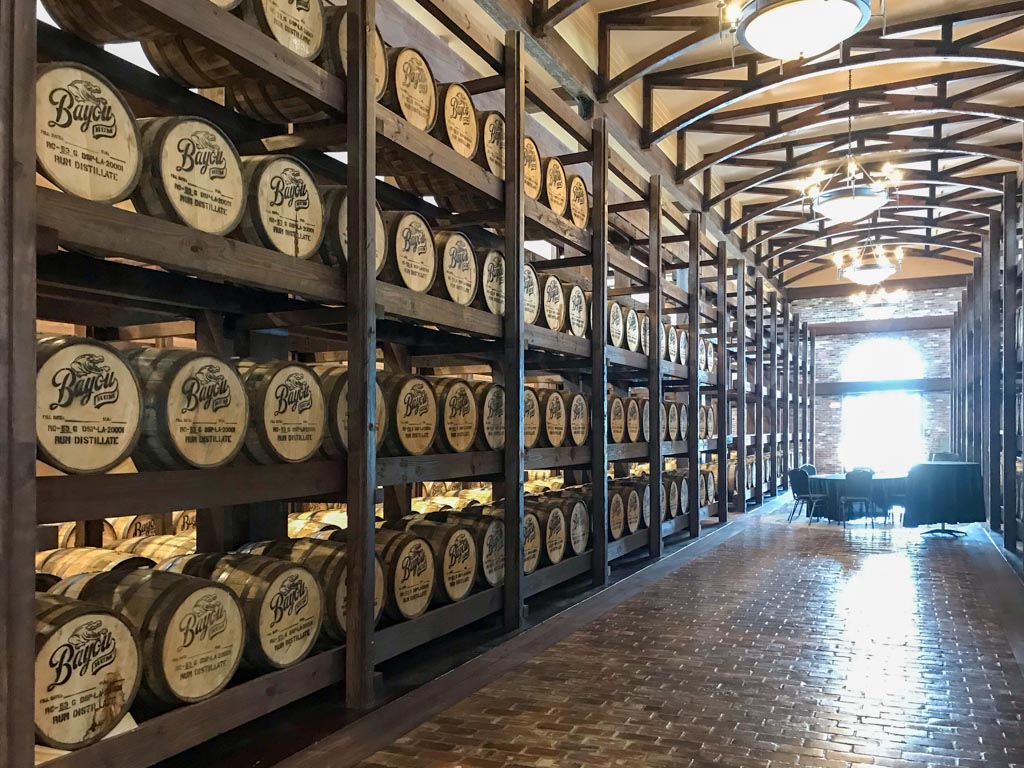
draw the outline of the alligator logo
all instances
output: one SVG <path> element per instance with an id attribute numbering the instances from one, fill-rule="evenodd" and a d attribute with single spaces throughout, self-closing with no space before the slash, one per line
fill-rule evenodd
<path id="1" fill-rule="evenodd" d="M 56 88 L 51 91 L 49 97 L 50 104 L 54 107 L 54 117 L 47 122 L 49 128 L 68 128 L 76 123 L 82 133 L 91 133 L 94 138 L 114 138 L 117 133 L 116 117 L 113 108 L 102 94 L 102 90 L 99 85 L 84 79 L 77 79 L 62 88 Z"/>
<path id="2" fill-rule="evenodd" d="M 66 367 L 55 372 L 51 382 L 57 393 L 57 399 L 48 406 L 50 410 L 69 407 L 76 402 L 81 406 L 92 405 L 95 409 L 116 402 L 119 396 L 119 382 L 114 372 L 105 363 L 105 358 L 101 355 L 93 353 L 85 353 L 77 357 Z"/>

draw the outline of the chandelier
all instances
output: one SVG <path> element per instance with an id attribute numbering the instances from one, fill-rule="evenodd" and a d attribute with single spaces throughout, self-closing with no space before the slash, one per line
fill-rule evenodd
<path id="1" fill-rule="evenodd" d="M 837 46 L 857 33 L 866 25 L 871 15 L 871 0 L 745 0 L 718 0 L 723 30 L 727 25 L 743 45 L 768 57 L 782 61 L 813 58 Z"/>
<path id="2" fill-rule="evenodd" d="M 863 307 L 881 307 L 895 305 L 905 302 L 908 298 L 909 294 L 905 289 L 897 289 L 890 292 L 883 287 L 877 287 L 869 293 L 866 291 L 862 291 L 850 297 L 850 302 L 855 305 Z"/>
<path id="3" fill-rule="evenodd" d="M 855 222 L 866 218 L 886 205 L 890 199 L 890 190 L 898 190 L 904 174 L 887 161 L 878 175 L 871 174 L 853 154 L 852 108 L 847 118 L 848 136 L 846 157 L 830 175 L 820 164 L 802 186 L 802 201 L 816 213 L 831 222 L 838 224 Z M 849 89 L 852 93 L 852 69 L 848 73 Z"/>
<path id="4" fill-rule="evenodd" d="M 902 247 L 896 247 L 890 255 L 881 244 L 876 244 L 872 247 L 857 247 L 845 252 L 841 251 L 834 254 L 832 258 L 837 270 L 837 278 L 849 280 L 861 286 L 875 286 L 901 271 L 904 255 Z"/>

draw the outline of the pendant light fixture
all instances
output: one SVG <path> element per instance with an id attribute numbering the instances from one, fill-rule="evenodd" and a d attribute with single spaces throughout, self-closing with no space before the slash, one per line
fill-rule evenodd
<path id="1" fill-rule="evenodd" d="M 749 0 L 745 2 L 720 0 L 719 5 L 722 18 L 744 46 L 771 58 L 783 61 L 813 58 L 837 46 L 857 33 L 866 25 L 871 16 L 871 0 Z"/>
<path id="2" fill-rule="evenodd" d="M 880 242 L 871 247 L 854 248 L 846 252 L 838 252 L 832 256 L 837 269 L 837 276 L 863 286 L 875 286 L 901 271 L 904 255 L 902 247 L 895 248 L 890 255 Z"/>

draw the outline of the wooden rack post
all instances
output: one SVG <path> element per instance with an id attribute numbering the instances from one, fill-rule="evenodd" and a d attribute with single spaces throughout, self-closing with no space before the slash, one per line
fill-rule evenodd
<path id="1" fill-rule="evenodd" d="M 607 500 L 608 424 L 607 394 L 608 386 L 607 356 L 608 248 L 608 231 L 609 139 L 606 118 L 600 117 L 595 122 L 593 133 L 594 164 L 593 169 L 593 277 L 591 303 L 591 348 L 593 372 L 591 406 L 591 479 L 592 501 L 591 517 L 592 529 L 592 582 L 594 586 L 605 586 L 609 580 Z"/>
<path id="2" fill-rule="evenodd" d="M 375 702 L 373 674 L 375 496 L 376 492 L 376 274 L 375 267 L 376 155 L 376 104 L 372 84 L 376 0 L 354 0 L 347 5 L 348 25 L 347 107 L 348 129 L 348 221 L 350 254 L 347 261 L 347 287 L 363 300 L 348 302 L 348 362 L 350 371 L 348 397 L 350 434 L 347 476 L 349 525 L 347 545 L 350 566 L 347 572 L 347 597 L 351 618 L 346 634 L 346 700 L 349 707 L 368 710 Z"/>
<path id="3" fill-rule="evenodd" d="M 981 292 L 982 280 L 982 259 L 975 262 L 973 273 L 968 283 L 968 302 L 970 307 L 968 317 L 968 399 L 968 460 L 979 463 L 983 462 L 980 418 L 982 409 L 981 386 L 982 344 L 979 330 L 981 310 L 978 297 Z"/>
<path id="4" fill-rule="evenodd" d="M 816 399 L 815 392 L 815 334 L 809 330 L 808 337 L 808 358 L 807 397 L 808 401 L 807 408 L 808 421 L 807 426 L 807 449 L 810 464 L 815 464 L 815 403 Z"/>
<path id="5" fill-rule="evenodd" d="M 798 326 L 800 330 L 800 402 L 799 407 L 800 429 L 800 448 L 801 464 L 811 464 L 808 444 L 809 434 L 808 418 L 809 412 L 809 367 L 808 363 L 809 347 L 809 333 L 807 324 L 804 322 Z"/>
<path id="6" fill-rule="evenodd" d="M 735 322 L 736 350 L 736 376 L 735 383 L 736 421 L 735 451 L 736 455 L 736 506 L 739 512 L 744 511 L 746 504 L 747 473 L 747 361 L 748 329 L 746 319 L 746 302 L 747 294 L 746 271 L 746 262 L 739 259 L 736 263 L 736 299 Z M 719 472 L 727 476 L 727 465 L 721 465 Z"/>
<path id="7" fill-rule="evenodd" d="M 1004 548 L 1016 552 L 1018 536 L 1018 486 L 1017 482 L 1018 430 L 1021 417 L 1017 407 L 1018 379 L 1021 372 L 1018 360 L 1019 352 L 1016 315 L 1019 310 L 1018 290 L 1022 288 L 1022 271 L 1019 264 L 1018 225 L 1018 202 L 1020 191 L 1019 181 L 1016 174 L 1005 174 L 1003 179 L 1002 226 L 1002 344 L 1001 373 L 1002 381 L 1001 404 L 1001 466 L 1003 503 L 1002 518 Z"/>
<path id="8" fill-rule="evenodd" d="M 799 314 L 795 312 L 792 316 L 792 327 L 790 331 L 791 353 L 793 357 L 790 370 L 791 376 L 792 405 L 791 414 L 791 434 L 792 444 L 787 446 L 787 450 L 792 451 L 793 461 L 793 466 L 797 468 L 806 464 L 800 452 L 801 421 L 800 423 L 801 401 L 801 342 Z"/>
<path id="9" fill-rule="evenodd" d="M 727 475 L 731 422 L 729 410 L 729 388 L 731 381 L 731 368 L 728 347 L 729 318 L 728 289 L 729 268 L 726 242 L 722 241 L 718 243 L 716 255 L 717 308 L 717 385 L 716 389 L 717 401 L 716 415 L 717 447 L 716 451 L 717 461 L 717 511 L 720 522 L 726 522 L 728 518 L 728 480 Z"/>
<path id="10" fill-rule="evenodd" d="M 662 178 L 656 175 L 650 178 L 649 197 L 649 241 L 648 254 L 649 292 L 648 313 L 650 330 L 648 364 L 649 439 L 648 445 L 650 505 L 649 556 L 656 560 L 663 554 L 661 498 L 664 491 L 662 482 L 663 466 L 661 431 L 661 404 L 663 400 L 663 359 L 659 351 L 661 347 L 661 338 L 664 333 L 663 320 L 662 280 L 664 275 L 662 251 Z"/>
<path id="11" fill-rule="evenodd" d="M 782 467 L 779 461 L 779 415 L 782 404 L 779 397 L 778 380 L 779 357 L 778 352 L 779 341 L 778 332 L 778 292 L 772 291 L 770 303 L 769 335 L 769 380 L 768 399 L 771 405 L 770 416 L 770 457 L 769 490 L 772 496 L 777 495 L 780 484 L 780 475 Z"/>
<path id="12" fill-rule="evenodd" d="M 34 177 L 34 138 L 36 50 L 34 2 L 15 0 L 0 8 L 0 39 L 4 53 L 0 58 L 0 165 L 0 234 L 5 266 L 0 272 L 0 400 L 3 410 L 0 422 L 0 453 L 2 457 L 0 501 L 0 764 L 8 768 L 28 768 L 33 765 L 33 658 L 35 654 L 33 564 L 36 531 L 35 440 L 35 369 L 36 239 Z"/>
<path id="13" fill-rule="evenodd" d="M 982 250 L 982 263 L 981 304 L 983 331 L 981 342 L 982 350 L 982 403 L 981 416 L 984 493 L 992 530 L 999 532 L 1002 526 L 1002 515 L 999 473 L 1001 384 L 1000 378 L 1001 364 L 999 353 L 1000 343 L 1000 302 L 999 291 L 1002 239 L 1002 215 L 993 213 L 989 218 L 989 228 Z"/>
<path id="14" fill-rule="evenodd" d="M 524 288 L 525 239 L 523 154 L 525 113 L 524 39 L 521 30 L 507 32 L 505 44 L 505 115 L 506 125 L 505 148 L 505 297 L 503 379 L 506 396 L 506 439 L 504 456 L 505 510 L 505 550 L 504 623 L 507 631 L 517 630 L 523 622 L 523 489 L 525 466 L 523 420 L 523 394 L 525 373 L 523 292 Z"/>
<path id="15" fill-rule="evenodd" d="M 785 490 L 789 490 L 789 472 L 792 468 L 791 453 L 791 434 L 792 393 L 791 368 L 792 356 L 790 340 L 791 324 L 790 307 L 788 301 L 782 301 L 782 356 L 783 390 L 781 404 L 782 444 L 782 471 L 781 484 Z"/>
<path id="16" fill-rule="evenodd" d="M 764 336 L 765 320 L 764 316 L 765 300 L 764 278 L 759 275 L 755 281 L 755 365 L 754 369 L 755 379 L 754 384 L 755 454 L 756 458 L 755 473 L 755 501 L 759 504 L 763 503 L 766 479 L 764 471 L 764 447 L 765 443 L 764 418 L 765 395 L 764 388 L 764 349 L 765 343 Z"/>
<path id="17" fill-rule="evenodd" d="M 688 429 L 686 438 L 687 446 L 687 509 L 689 516 L 689 530 L 692 538 L 700 534 L 700 500 L 699 496 L 700 450 L 698 419 L 702 387 L 698 359 L 701 320 L 700 305 L 701 283 L 700 275 L 702 216 L 695 212 L 689 215 L 689 227 L 687 280 L 688 284 L 687 331 L 688 390 L 686 404 Z"/>

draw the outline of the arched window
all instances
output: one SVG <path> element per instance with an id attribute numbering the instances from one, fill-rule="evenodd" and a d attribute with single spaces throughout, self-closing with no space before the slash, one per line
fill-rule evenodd
<path id="1" fill-rule="evenodd" d="M 881 337 L 863 341 L 848 352 L 841 366 L 841 378 L 845 381 L 873 381 L 915 379 L 923 378 L 925 374 L 925 365 L 917 349 L 910 342 L 900 339 Z"/>

